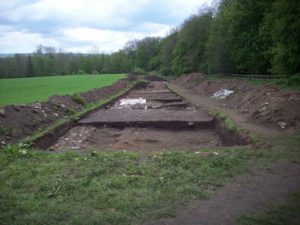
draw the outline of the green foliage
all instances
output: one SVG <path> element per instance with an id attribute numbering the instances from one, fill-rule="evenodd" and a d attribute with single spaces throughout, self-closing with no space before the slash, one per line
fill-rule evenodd
<path id="1" fill-rule="evenodd" d="M 6 127 L 2 126 L 0 128 L 0 134 L 2 135 L 11 134 L 12 131 L 11 128 Z"/>
<path id="2" fill-rule="evenodd" d="M 145 74 L 145 72 L 142 68 L 138 67 L 134 68 L 133 72 L 140 74 Z"/>
<path id="3" fill-rule="evenodd" d="M 218 13 L 211 24 L 209 31 L 208 39 L 205 45 L 205 49 L 204 62 L 201 69 L 209 74 L 216 73 L 228 73 L 236 70 L 233 62 L 233 58 L 230 51 L 231 45 L 231 37 L 229 33 L 230 31 L 230 21 L 227 8 L 229 1 L 223 1 L 219 8 Z"/>
<path id="4" fill-rule="evenodd" d="M 135 63 L 135 67 L 140 68 L 146 71 L 149 71 L 158 69 L 159 65 L 159 61 L 158 56 L 160 39 L 158 38 L 153 38 L 147 37 L 147 38 L 140 40 L 137 44 L 136 54 Z"/>
<path id="5" fill-rule="evenodd" d="M 87 75 L 88 73 L 81 69 L 76 73 L 79 75 Z"/>
<path id="6" fill-rule="evenodd" d="M 29 149 L 30 146 L 28 144 L 20 143 L 21 144 L 9 145 L 5 146 L 2 150 L 3 151 L 5 155 L 5 159 L 8 160 L 13 160 L 19 158 L 27 158 L 32 156 L 32 152 Z"/>
<path id="7" fill-rule="evenodd" d="M 176 46 L 178 32 L 179 31 L 175 30 L 168 36 L 164 39 L 162 40 L 160 50 L 160 64 L 161 62 L 160 69 L 160 73 L 165 76 L 167 75 L 171 75 L 173 73 L 172 68 L 172 62 L 174 59 L 174 54 L 173 54 L 175 46 Z"/>
<path id="8" fill-rule="evenodd" d="M 86 104 L 85 100 L 79 93 L 75 93 L 75 94 L 71 96 L 71 99 L 75 102 L 81 105 L 85 105 Z"/>
<path id="9" fill-rule="evenodd" d="M 66 115 L 70 116 L 75 114 L 76 112 L 74 109 L 67 107 L 64 109 Z"/>
<path id="10" fill-rule="evenodd" d="M 177 74 L 187 73 L 195 71 L 199 71 L 201 63 L 204 63 L 203 59 L 205 43 L 206 43 L 208 36 L 208 32 L 212 18 L 212 13 L 208 11 L 200 14 L 201 15 L 195 15 L 186 20 L 183 25 L 177 36 L 176 45 L 174 49 L 174 54 L 175 56 L 172 62 L 172 70 Z"/>
<path id="11" fill-rule="evenodd" d="M 272 58 L 271 59 L 272 66 L 271 71 L 276 74 L 294 74 L 300 71 L 300 48 L 299 43 L 300 29 L 299 31 L 300 21 L 299 17 L 300 9 L 300 2 L 291 0 L 275 0 L 272 5 L 271 10 L 266 14 L 263 26 L 263 29 L 269 32 L 269 38 L 272 43 L 269 47 L 269 54 Z"/>
<path id="12" fill-rule="evenodd" d="M 60 95 L 70 94 L 82 92 L 95 88 L 99 88 L 110 85 L 120 79 L 126 77 L 122 74 L 110 74 L 112 75 L 108 75 L 94 76 L 95 75 L 74 76 L 76 75 L 68 76 L 38 77 L 34 78 L 26 78 L 4 79 L 0 79 L 0 105 L 16 104 L 29 103 L 36 101 L 42 101 L 47 100 L 48 97 L 55 94 Z"/>
<path id="13" fill-rule="evenodd" d="M 34 152 L 28 157 L 18 153 L 12 153 L 0 152 L 0 163 L 1 167 L 0 176 L 0 194 L 1 224 L 120 224 L 139 224 L 146 220 L 175 215 L 175 209 L 189 200 L 206 198 L 229 177 L 243 170 L 248 162 L 255 158 L 256 153 L 245 149 L 237 148 L 235 149 L 204 149 L 209 155 L 205 158 L 194 152 L 175 151 L 163 153 L 153 153 L 149 154 L 132 152 L 98 152 L 94 151 L 87 153 L 61 152 L 56 154 L 48 152 Z M 17 156 L 12 160 L 7 160 L 9 155 Z M 215 151 L 220 152 L 216 156 Z"/>

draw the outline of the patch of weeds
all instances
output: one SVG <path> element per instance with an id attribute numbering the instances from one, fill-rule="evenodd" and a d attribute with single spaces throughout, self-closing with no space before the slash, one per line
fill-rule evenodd
<path id="1" fill-rule="evenodd" d="M 257 144 L 258 144 L 262 142 L 262 138 L 261 134 L 251 132 L 251 133 L 248 132 L 250 138 L 252 143 Z"/>
<path id="2" fill-rule="evenodd" d="M 300 163 L 300 153 L 299 149 L 300 143 L 300 134 L 299 132 L 292 135 L 285 135 L 279 136 L 266 140 L 266 143 L 270 144 L 272 147 L 271 157 L 275 160 L 288 160 L 296 163 Z"/>
<path id="3" fill-rule="evenodd" d="M 3 151 L 3 157 L 1 161 L 1 165 L 0 168 L 10 162 L 15 160 L 19 158 L 30 158 L 32 155 L 32 150 L 30 150 L 30 145 L 22 143 L 18 143 L 20 144 L 10 145 L 10 144 L 2 148 L 1 151 Z"/>
<path id="4" fill-rule="evenodd" d="M 245 129 L 241 129 L 244 133 L 248 134 L 249 137 L 251 141 L 251 143 L 255 144 L 259 144 L 262 143 L 263 139 L 262 141 L 262 136 L 258 133 L 250 132 L 250 131 Z"/>
<path id="5" fill-rule="evenodd" d="M 68 107 L 67 107 L 64 109 L 66 115 L 70 115 L 68 116 L 73 115 L 77 112 L 73 109 Z"/>
<path id="6" fill-rule="evenodd" d="M 194 152 L 175 151 L 162 153 L 112 152 L 99 152 L 95 151 L 87 153 L 63 152 L 55 154 L 48 152 L 36 152 L 29 157 L 18 156 L 23 147 L 17 146 L 14 150 L 10 149 L 16 157 L 0 169 L 0 195 L 1 223 L 6 224 L 115 224 L 123 225 L 128 224 L 136 224 L 166 216 L 174 216 L 177 208 L 183 205 L 192 199 L 199 199 L 206 198 L 228 178 L 246 168 L 247 163 L 256 157 L 256 153 L 243 148 L 205 149 L 210 154 L 204 157 Z M 8 154 L 0 151 L 0 163 Z"/>
<path id="7" fill-rule="evenodd" d="M 209 109 L 209 114 L 214 117 L 216 117 L 222 119 L 222 121 L 223 121 L 225 125 L 228 130 L 233 131 L 237 130 L 237 127 L 232 119 L 231 119 L 223 112 L 218 111 L 214 109 L 210 110 Z"/>
<path id="8" fill-rule="evenodd" d="M 290 195 L 288 199 L 287 203 L 280 205 L 273 205 L 263 212 L 258 214 L 243 216 L 238 220 L 238 225 L 295 225 L 299 224 L 300 206 L 300 192 L 298 192 Z"/>
<path id="9" fill-rule="evenodd" d="M 11 128 L 4 127 L 0 127 L 0 135 L 7 135 L 11 134 L 12 130 Z"/>
<path id="10" fill-rule="evenodd" d="M 73 101 L 79 104 L 84 106 L 86 104 L 85 99 L 79 94 L 77 93 L 73 95 L 72 94 L 71 98 Z"/>

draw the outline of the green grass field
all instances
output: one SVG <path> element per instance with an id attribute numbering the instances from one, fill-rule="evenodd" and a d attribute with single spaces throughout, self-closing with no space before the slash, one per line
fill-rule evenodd
<path id="1" fill-rule="evenodd" d="M 83 92 L 91 89 L 104 87 L 109 85 L 120 79 L 126 76 L 123 74 L 108 74 L 104 75 L 80 75 L 58 76 L 45 77 L 23 78 L 4 79 L 0 79 L 0 106 L 12 104 L 24 104 L 31 103 L 35 101 L 42 101 L 47 100 L 49 96 L 56 95 L 60 95 L 71 94 L 79 92 Z"/>

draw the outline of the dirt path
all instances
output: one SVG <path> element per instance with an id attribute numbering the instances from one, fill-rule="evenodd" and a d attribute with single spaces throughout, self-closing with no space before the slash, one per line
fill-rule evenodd
<path id="1" fill-rule="evenodd" d="M 299 191 L 300 187 L 300 165 L 289 163 L 278 163 L 266 168 L 255 168 L 245 174 L 233 178 L 233 180 L 217 191 L 216 195 L 209 200 L 205 200 L 195 201 L 189 204 L 187 208 L 178 212 L 176 218 L 164 219 L 144 224 L 145 225 L 218 225 L 233 225 L 239 217 L 246 214 L 258 212 L 273 204 L 282 203 L 288 193 L 292 192 Z"/>
<path id="2" fill-rule="evenodd" d="M 169 83 L 169 87 L 185 98 L 193 104 L 197 106 L 202 107 L 209 109 L 217 109 L 218 111 L 222 111 L 226 113 L 239 127 L 243 128 L 255 133 L 258 133 L 266 137 L 270 137 L 273 136 L 278 135 L 284 131 L 282 131 L 278 130 L 261 126 L 250 121 L 246 119 L 243 115 L 239 114 L 235 111 L 227 108 L 222 107 L 218 101 L 209 97 L 207 97 L 193 93 L 192 91 L 185 89 L 182 88 L 174 84 Z M 293 131 L 287 130 L 285 132 L 288 133 Z"/>

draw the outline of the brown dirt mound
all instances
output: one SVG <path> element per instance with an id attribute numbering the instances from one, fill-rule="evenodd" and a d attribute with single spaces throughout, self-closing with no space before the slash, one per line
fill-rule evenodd
<path id="1" fill-rule="evenodd" d="M 184 75 L 172 82 L 182 87 L 193 90 L 197 94 L 209 97 L 219 90 L 226 89 L 232 90 L 235 92 L 225 99 L 217 99 L 222 106 L 229 108 L 245 115 L 250 120 L 260 124 L 271 125 L 271 126 L 283 129 L 288 128 L 300 128 L 300 93 L 295 91 L 282 90 L 275 86 L 271 85 L 265 85 L 255 86 L 250 84 L 245 81 L 237 80 L 206 80 L 204 76 L 200 74 L 192 74 L 188 75 Z"/>
<path id="2" fill-rule="evenodd" d="M 190 88 L 195 86 L 195 84 L 197 84 L 205 80 L 205 78 L 203 74 L 197 73 L 194 73 L 190 74 L 185 74 L 177 78 L 177 79 L 173 81 L 174 84 L 185 87 L 186 88 Z"/>
<path id="3" fill-rule="evenodd" d="M 0 145 L 4 145 L 8 143 L 13 143 L 33 133 L 50 125 L 59 119 L 70 116 L 76 112 L 83 110 L 83 105 L 75 101 L 71 96 L 67 95 L 65 96 L 52 96 L 45 102 L 38 102 L 27 105 L 10 105 L 6 106 L 0 110 Z M 127 88 L 128 84 L 128 80 L 120 80 L 112 85 L 104 88 L 91 90 L 80 94 L 84 99 L 85 103 L 92 103 L 116 94 L 121 90 Z"/>

